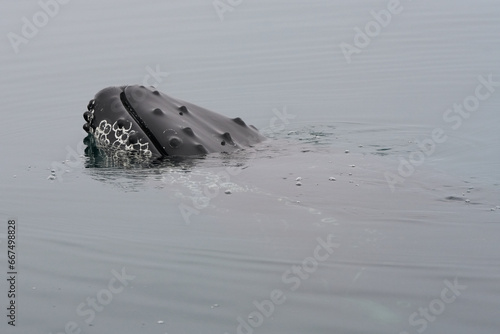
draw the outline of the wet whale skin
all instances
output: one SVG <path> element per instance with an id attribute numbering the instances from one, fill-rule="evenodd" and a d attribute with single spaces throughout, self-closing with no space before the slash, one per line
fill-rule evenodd
<path id="1" fill-rule="evenodd" d="M 134 85 L 132 86 L 108 87 L 98 92 L 88 105 L 87 110 L 84 114 L 85 123 L 83 127 L 94 139 L 97 145 L 124 151 L 136 152 L 151 157 L 200 155 L 217 152 L 230 152 L 259 143 L 265 139 L 254 126 L 248 125 L 240 118 L 230 118 L 191 103 L 171 97 L 151 87 Z"/>

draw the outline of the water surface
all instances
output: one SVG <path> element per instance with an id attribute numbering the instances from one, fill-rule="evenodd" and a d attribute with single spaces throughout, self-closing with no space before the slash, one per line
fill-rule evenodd
<path id="1" fill-rule="evenodd" d="M 0 163 L 1 271 L 6 275 L 7 219 L 18 219 L 17 328 L 8 325 L 4 313 L 1 333 L 119 332 L 137 333 L 496 333 L 500 325 L 497 315 L 499 264 L 497 236 L 500 222 L 499 85 L 484 86 L 484 80 L 500 81 L 500 11 L 495 1 L 401 1 L 398 13 L 348 60 L 340 49 L 343 42 L 356 47 L 357 28 L 362 30 L 388 7 L 388 1 L 260 1 L 244 1 L 219 16 L 212 1 L 187 1 L 180 3 L 119 1 L 71 1 L 57 8 L 46 24 L 16 50 L 9 41 L 9 32 L 22 36 L 23 18 L 31 22 L 42 9 L 36 1 L 1 3 L 3 37 L 0 57 L 2 108 Z M 258 126 L 270 139 L 260 145 L 229 156 L 223 154 L 146 169 L 132 166 L 91 168 L 83 152 L 83 110 L 95 93 L 108 85 L 153 84 L 166 93 Z M 484 97 L 468 113 L 447 112 L 477 95 L 478 86 Z M 6 314 L 8 286 L 3 278 L 1 304 Z"/>

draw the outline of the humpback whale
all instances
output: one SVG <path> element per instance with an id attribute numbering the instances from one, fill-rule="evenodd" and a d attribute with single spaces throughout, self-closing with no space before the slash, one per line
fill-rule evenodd
<path id="1" fill-rule="evenodd" d="M 97 146 L 121 151 L 137 153 L 146 157 L 185 156 L 202 155 L 218 152 L 231 152 L 244 147 L 249 147 L 265 139 L 254 126 L 248 125 L 240 118 L 230 118 L 191 103 L 171 97 L 159 91 L 154 87 L 133 85 L 110 87 L 100 90 L 88 104 L 87 109 L 83 115 L 86 122 L 82 127 L 93 139 Z"/>

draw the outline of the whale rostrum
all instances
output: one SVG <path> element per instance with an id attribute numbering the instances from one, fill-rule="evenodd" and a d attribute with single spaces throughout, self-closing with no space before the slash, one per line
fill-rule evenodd
<path id="1" fill-rule="evenodd" d="M 217 152 L 231 152 L 244 147 L 249 147 L 265 139 L 254 126 L 248 125 L 240 118 L 230 118 L 191 103 L 174 98 L 160 92 L 153 87 L 133 85 L 130 86 L 109 87 L 99 91 L 89 103 L 83 116 L 86 122 L 83 127 L 86 132 L 93 136 L 97 145 L 118 150 L 136 152 L 151 157 L 202 155 Z"/>

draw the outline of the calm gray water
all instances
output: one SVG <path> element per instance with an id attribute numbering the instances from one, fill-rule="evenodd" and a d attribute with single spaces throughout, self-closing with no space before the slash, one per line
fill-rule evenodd
<path id="1" fill-rule="evenodd" d="M 2 100 L 0 143 L 0 274 L 1 333 L 418 333 L 498 333 L 499 320 L 500 144 L 500 8 L 494 0 L 466 1 L 283 1 L 151 1 L 146 4 L 133 1 L 39 1 L 1 2 L 0 88 Z M 231 156 L 213 155 L 205 159 L 147 169 L 134 167 L 89 168 L 83 149 L 82 113 L 95 93 L 108 85 L 151 84 L 166 93 L 255 125 L 270 138 L 262 144 Z M 8 219 L 16 219 L 15 297 L 9 297 Z M 15 302 L 15 327 L 8 324 L 9 303 Z"/>

